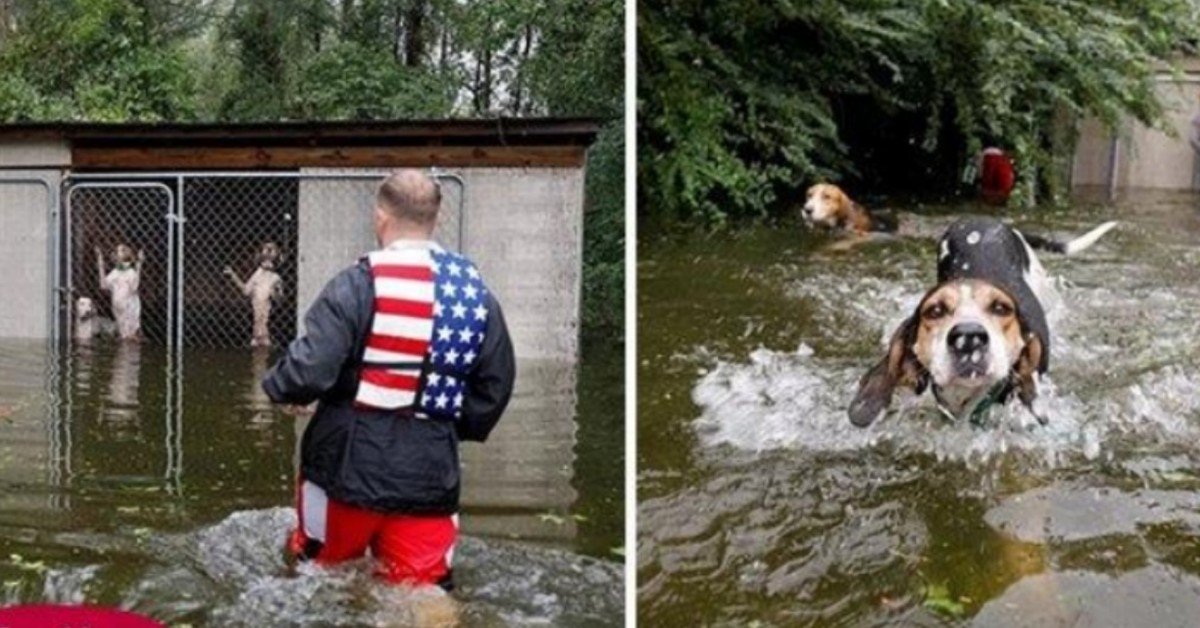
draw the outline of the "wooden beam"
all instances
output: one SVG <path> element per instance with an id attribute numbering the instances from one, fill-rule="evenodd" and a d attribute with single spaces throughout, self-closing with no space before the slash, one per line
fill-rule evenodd
<path id="1" fill-rule="evenodd" d="M 100 147 L 76 146 L 72 148 L 72 167 L 92 169 L 164 170 L 193 169 L 290 169 L 306 167 L 341 168 L 412 167 L 531 167 L 578 168 L 583 166 L 586 146 L 504 146 L 482 147 L 447 146 L 351 147 L 332 148 L 320 147 Z"/>

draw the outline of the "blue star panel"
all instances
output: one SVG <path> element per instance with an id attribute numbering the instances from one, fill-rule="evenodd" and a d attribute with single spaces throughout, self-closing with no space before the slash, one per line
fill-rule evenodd
<path id="1" fill-rule="evenodd" d="M 429 347 L 431 367 L 425 378 L 420 407 L 430 414 L 450 414 L 460 418 L 465 393 L 464 378 L 472 369 L 479 356 L 487 326 L 488 312 L 486 305 L 487 291 L 475 266 L 462 256 L 446 251 L 433 251 L 435 291 L 434 314 L 434 333 Z"/>

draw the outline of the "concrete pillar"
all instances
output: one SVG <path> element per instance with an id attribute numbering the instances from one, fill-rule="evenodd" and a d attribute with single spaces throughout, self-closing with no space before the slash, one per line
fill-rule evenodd
<path id="1" fill-rule="evenodd" d="M 0 337 L 19 338 L 48 338 L 52 328 L 54 243 L 52 237 L 61 174 L 59 170 L 39 169 L 35 170 L 0 170 L 0 234 L 4 234 L 4 245 L 0 247 L 0 263 L 6 270 L 0 277 L 0 293 L 22 297 L 10 304 L 0 317 Z M 0 155 L 5 155 L 8 149 L 0 147 Z M 13 157 L 10 153 L 3 160 L 12 161 Z"/>

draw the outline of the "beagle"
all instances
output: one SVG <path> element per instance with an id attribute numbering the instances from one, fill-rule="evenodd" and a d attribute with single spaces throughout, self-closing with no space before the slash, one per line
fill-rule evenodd
<path id="1" fill-rule="evenodd" d="M 1088 248 L 1117 224 L 1110 221 L 1067 243 L 1022 233 L 992 218 L 969 218 L 953 223 L 938 242 L 937 285 L 925 293 L 915 311 L 893 332 L 885 356 L 860 379 L 858 391 L 848 410 L 851 423 L 864 428 L 885 412 L 897 386 L 911 388 L 917 395 L 930 388 L 942 413 L 953 420 L 966 416 L 979 425 L 987 409 L 997 403 L 1006 403 L 1014 392 L 1043 426 L 1048 419 L 1036 405 L 1038 378 L 1049 369 L 1050 335 L 1043 306 L 1050 291 L 1045 271 L 1033 251 L 1037 248 L 1071 255 Z"/>
<path id="2" fill-rule="evenodd" d="M 808 226 L 820 225 L 832 229 L 841 230 L 860 237 L 873 233 L 893 233 L 897 231 L 898 225 L 894 217 L 886 215 L 874 215 L 865 208 L 851 199 L 838 185 L 826 183 L 818 183 L 808 189 L 802 211 L 802 218 Z"/>
<path id="3" fill-rule="evenodd" d="M 226 266 L 223 271 L 242 294 L 250 299 L 252 312 L 252 327 L 250 347 L 265 347 L 271 344 L 269 329 L 269 323 L 272 306 L 272 301 L 280 300 L 282 293 L 282 279 L 276 269 L 281 259 L 281 250 L 275 242 L 264 242 L 256 258 L 257 267 L 247 280 L 243 281 L 231 267 Z"/>

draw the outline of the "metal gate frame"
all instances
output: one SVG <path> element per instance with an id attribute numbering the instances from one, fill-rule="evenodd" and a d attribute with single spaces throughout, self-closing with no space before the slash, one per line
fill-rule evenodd
<path id="1" fill-rule="evenodd" d="M 72 296 L 75 292 L 73 272 L 74 249 L 72 201 L 77 190 L 100 189 L 142 189 L 159 190 L 165 194 L 167 201 L 167 213 L 163 216 L 167 223 L 167 301 L 168 305 L 166 313 L 167 345 L 171 346 L 172 312 L 171 302 L 176 285 L 176 274 L 173 267 L 176 225 L 181 224 L 181 217 L 176 211 L 176 196 L 171 187 L 159 182 L 134 181 L 130 182 L 108 181 L 82 181 L 78 183 L 68 183 L 69 176 L 64 181 L 64 202 L 63 225 L 60 232 L 66 241 L 65 247 L 61 248 L 63 259 L 67 262 L 62 276 L 66 284 L 56 291 L 61 296 L 60 303 L 65 315 L 56 316 L 56 324 L 61 325 L 65 317 L 66 338 L 73 338 Z"/>
<path id="2" fill-rule="evenodd" d="M 381 181 L 385 174 L 380 172 L 225 171 L 153 171 L 86 173 L 68 173 L 63 177 L 58 198 L 63 199 L 64 208 L 61 223 L 54 239 L 55 288 L 52 292 L 55 303 L 51 309 L 53 317 L 52 335 L 56 340 L 64 336 L 61 329 L 63 318 L 67 320 L 67 335 L 69 339 L 71 306 L 69 296 L 73 287 L 72 269 L 71 200 L 74 190 L 82 188 L 152 188 L 167 191 L 171 207 L 164 218 L 168 221 L 168 253 L 167 274 L 168 296 L 167 319 L 167 347 L 172 354 L 182 354 L 184 335 L 184 300 L 186 209 L 186 180 L 193 179 L 293 179 L 299 181 Z M 466 184 L 462 176 L 432 168 L 429 173 L 440 185 L 450 181 L 458 187 L 458 240 L 461 248 L 467 240 Z M 65 273 L 57 267 L 64 259 L 68 261 Z M 161 181 L 167 180 L 175 181 L 175 190 Z M 67 241 L 65 250 L 59 241 L 64 236 Z M 58 284 L 65 277 L 65 285 Z M 173 260 L 178 254 L 178 264 Z"/>

